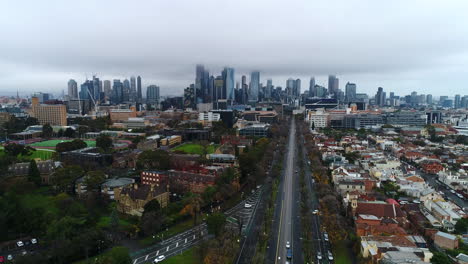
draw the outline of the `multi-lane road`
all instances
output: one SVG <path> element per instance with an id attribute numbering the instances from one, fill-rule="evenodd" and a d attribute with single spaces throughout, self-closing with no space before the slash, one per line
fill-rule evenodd
<path id="1" fill-rule="evenodd" d="M 167 258 L 178 254 L 192 247 L 204 239 L 208 237 L 208 233 L 206 223 L 202 223 L 182 233 L 176 235 L 160 242 L 150 247 L 133 253 L 134 256 L 132 264 L 137 264 L 150 263 L 158 256 L 163 255 Z M 243 201 L 239 203 L 225 212 L 223 213 L 229 218 L 241 218 L 244 224 L 242 228 L 244 232 L 250 225 L 250 220 L 255 211 L 262 192 L 262 188 L 258 188 Z M 248 208 L 244 205 L 247 203 L 252 206 Z M 233 228 L 237 228 L 235 225 Z"/>
<path id="2" fill-rule="evenodd" d="M 296 212 L 293 213 L 294 202 L 295 202 L 293 193 L 294 181 L 296 177 L 294 163 L 296 152 L 295 132 L 296 128 L 294 119 L 291 124 L 285 168 L 283 180 L 279 194 L 281 197 L 280 207 L 276 210 L 279 210 L 279 226 L 276 244 L 276 250 L 275 263 L 284 263 L 288 258 L 287 253 L 288 249 L 285 247 L 289 242 L 291 254 L 295 248 L 293 237 L 294 231 L 293 233 L 294 224 L 293 226 L 294 217 L 297 216 Z M 288 259 L 292 264 L 292 257 Z"/>

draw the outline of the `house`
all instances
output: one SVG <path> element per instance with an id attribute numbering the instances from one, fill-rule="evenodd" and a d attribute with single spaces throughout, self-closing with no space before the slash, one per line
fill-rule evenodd
<path id="1" fill-rule="evenodd" d="M 459 253 L 456 257 L 458 263 L 461 264 L 468 264 L 468 255 L 461 253 Z"/>
<path id="2" fill-rule="evenodd" d="M 388 218 L 380 218 L 376 216 L 372 215 L 358 215 L 358 216 L 355 222 L 356 229 L 356 233 L 358 236 L 379 235 L 385 234 L 388 235 L 405 235 L 406 233 L 404 229 L 398 226 L 398 222 L 396 220 Z"/>
<path id="3" fill-rule="evenodd" d="M 433 255 L 427 248 L 418 247 L 417 244 L 412 241 L 406 236 L 399 236 L 394 235 L 390 236 L 361 236 L 361 253 L 364 258 L 371 258 L 373 262 L 377 262 L 381 260 L 385 260 L 384 262 L 388 261 L 388 263 L 429 263 Z"/>
<path id="4" fill-rule="evenodd" d="M 169 192 L 168 190 L 169 186 L 165 183 L 156 184 L 150 185 L 140 185 L 134 182 L 134 184 L 120 188 L 114 188 L 114 197 L 117 203 L 117 210 L 122 213 L 127 214 L 138 216 L 142 215 L 144 211 L 144 206 L 150 201 L 156 199 L 159 203 L 162 208 L 167 206 L 169 202 Z"/>
<path id="5" fill-rule="evenodd" d="M 434 241 L 435 245 L 441 248 L 446 249 L 457 249 L 459 245 L 459 241 L 457 237 L 454 235 L 449 234 L 444 232 L 438 231 L 434 236 Z"/>
<path id="6" fill-rule="evenodd" d="M 381 201 L 373 201 L 367 202 L 359 201 L 356 203 L 352 203 L 353 207 L 353 211 L 355 216 L 362 215 L 372 215 L 381 218 L 388 218 L 397 220 L 397 222 L 402 223 L 407 223 L 406 214 L 401 210 L 400 206 L 394 203 L 389 203 Z"/>
<path id="7" fill-rule="evenodd" d="M 436 160 L 424 160 L 419 163 L 423 171 L 428 174 L 436 174 L 444 169 L 444 168 L 440 162 Z"/>

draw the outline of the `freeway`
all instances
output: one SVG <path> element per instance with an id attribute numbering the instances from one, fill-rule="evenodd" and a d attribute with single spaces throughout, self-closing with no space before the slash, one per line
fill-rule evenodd
<path id="1" fill-rule="evenodd" d="M 203 223 L 192 228 L 167 239 L 160 242 L 148 248 L 133 253 L 134 257 L 132 261 L 133 264 L 139 264 L 148 263 L 154 260 L 158 256 L 163 255 L 167 258 L 179 254 L 195 245 L 204 239 L 208 238 L 209 236 L 207 229 L 206 223 Z M 249 227 L 251 217 L 254 213 L 256 207 L 261 195 L 262 188 L 258 188 L 244 200 L 223 213 L 228 217 L 242 218 L 242 222 L 247 224 L 243 226 L 243 231 Z M 245 204 L 247 202 L 253 206 L 249 208 L 245 208 Z"/>
<path id="2" fill-rule="evenodd" d="M 294 160 L 296 152 L 295 149 L 295 132 L 296 128 L 294 119 L 291 123 L 291 127 L 289 137 L 288 148 L 286 160 L 286 164 L 284 173 L 283 182 L 279 191 L 281 198 L 280 207 L 276 209 L 279 210 L 279 216 L 278 233 L 276 241 L 276 245 L 275 263 L 284 263 L 287 259 L 287 252 L 286 245 L 289 241 L 292 250 L 295 250 L 293 236 L 294 232 L 293 217 L 298 215 L 293 213 L 293 207 L 296 208 L 294 204 L 295 200 L 293 198 L 293 188 L 296 175 L 294 172 Z"/>

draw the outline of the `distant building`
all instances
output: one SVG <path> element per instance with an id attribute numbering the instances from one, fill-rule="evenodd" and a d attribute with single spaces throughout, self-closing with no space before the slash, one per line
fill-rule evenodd
<path id="1" fill-rule="evenodd" d="M 253 124 L 249 126 L 239 129 L 239 136 L 243 136 L 262 137 L 269 137 L 270 135 L 270 125 L 261 123 L 259 124 Z"/>
<path id="2" fill-rule="evenodd" d="M 260 86 L 260 72 L 258 71 L 253 71 L 251 74 L 250 87 L 248 95 L 248 99 L 249 103 L 254 103 L 258 101 L 259 92 Z"/>
<path id="3" fill-rule="evenodd" d="M 63 104 L 50 105 L 40 104 L 39 102 L 39 98 L 33 96 L 32 103 L 31 116 L 38 119 L 39 124 L 43 125 L 47 124 L 61 126 L 67 126 L 67 115 L 66 106 Z"/>
<path id="4" fill-rule="evenodd" d="M 426 124 L 426 120 L 427 118 L 425 113 L 424 112 L 414 111 L 402 111 L 398 112 L 394 112 L 388 113 L 385 116 L 386 124 L 388 124 L 396 126 L 425 126 Z"/>
<path id="5" fill-rule="evenodd" d="M 129 118 L 135 118 L 136 116 L 136 110 L 133 106 L 131 109 L 111 109 L 109 113 L 111 121 L 114 122 L 121 122 L 129 120 Z"/>
<path id="6" fill-rule="evenodd" d="M 356 99 L 356 84 L 348 82 L 345 87 L 345 100 L 348 102 L 350 102 Z"/>
<path id="7" fill-rule="evenodd" d="M 78 93 L 77 82 L 75 80 L 71 79 L 68 82 L 68 95 L 70 99 L 74 99 L 78 98 Z"/>
<path id="8" fill-rule="evenodd" d="M 147 99 L 147 104 L 152 105 L 158 105 L 160 100 L 160 87 L 155 85 L 151 85 L 147 87 L 147 94 L 146 101 Z"/>

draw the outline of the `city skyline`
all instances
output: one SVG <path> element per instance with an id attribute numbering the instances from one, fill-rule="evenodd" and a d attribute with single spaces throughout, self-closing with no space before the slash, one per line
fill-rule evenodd
<path id="1" fill-rule="evenodd" d="M 5 14 L 0 20 L 5 27 L 0 27 L 0 31 L 5 37 L 0 55 L 0 92 L 6 95 L 24 94 L 45 90 L 58 94 L 67 89 L 66 82 L 70 79 L 78 80 L 96 73 L 103 79 L 110 80 L 124 76 L 141 75 L 146 81 L 145 85 L 154 84 L 160 86 L 162 94 L 182 94 L 185 87 L 193 82 L 193 66 L 198 63 L 217 71 L 227 65 L 236 69 L 237 78 L 254 70 L 261 71 L 261 83 L 270 77 L 275 85 L 290 77 L 307 80 L 314 75 L 320 84 L 330 73 L 339 77 L 341 90 L 347 81 L 355 83 L 362 92 L 371 93 L 378 87 L 400 94 L 415 90 L 436 95 L 462 93 L 467 90 L 468 24 L 463 18 L 468 2 L 458 2 L 453 5 L 425 1 L 424 5 L 399 1 L 384 4 L 365 1 L 359 5 L 336 0 L 334 6 L 324 2 L 293 1 L 286 3 L 255 2 L 240 1 L 234 4 L 218 5 L 211 0 L 202 5 L 188 1 L 173 3 L 157 3 L 145 1 L 135 6 L 127 2 L 114 3 L 103 1 L 98 3 L 81 1 L 65 8 L 75 12 L 62 12 L 64 3 L 58 3 L 54 9 L 33 1 L 2 5 Z M 117 15 L 119 9 L 140 15 L 138 20 L 121 20 Z M 295 12 L 294 19 L 285 20 L 279 17 L 288 11 Z M 79 19 L 81 12 L 96 13 L 87 20 Z M 200 18 L 201 6 L 209 7 L 204 11 L 211 15 Z M 213 16 L 222 18 L 227 24 L 214 22 Z M 241 10 L 243 14 L 242 22 L 235 17 Z M 352 14 L 353 19 L 337 19 Z M 332 15 L 337 18 L 331 21 L 326 18 Z M 82 42 L 90 36 L 93 42 Z M 359 12 L 360 7 L 366 7 L 366 12 Z M 209 41 L 213 36 L 218 40 L 214 43 Z M 97 10 L 108 10 L 98 15 Z"/>

